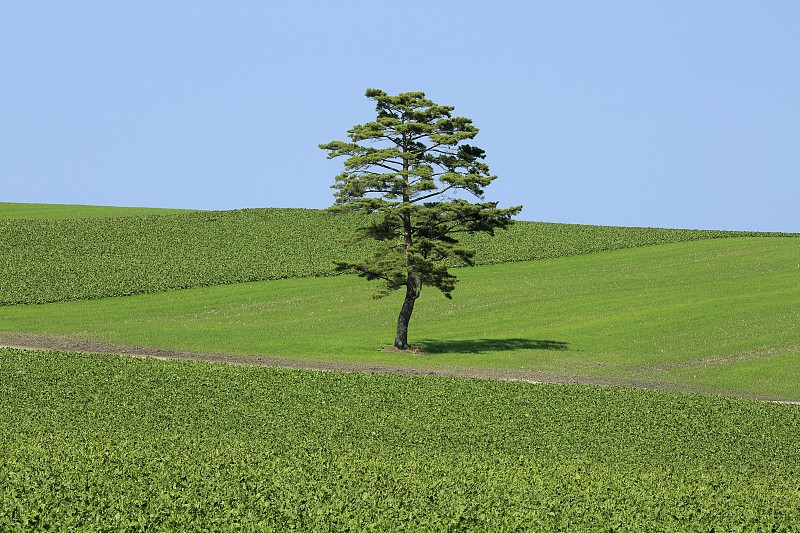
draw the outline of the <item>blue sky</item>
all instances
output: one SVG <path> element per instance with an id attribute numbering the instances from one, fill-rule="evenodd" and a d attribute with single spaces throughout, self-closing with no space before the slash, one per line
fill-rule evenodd
<path id="1" fill-rule="evenodd" d="M 379 1 L 210 2 L 168 1 L 108 2 L 74 1 L 6 2 L 0 9 L 0 185 L 0 201 L 221 209 L 249 207 L 326 207 L 333 202 L 331 186 L 342 160 L 327 160 L 317 144 L 343 138 L 349 128 L 374 118 L 374 105 L 362 95 L 371 86 L 392 93 L 420 90 L 437 103 L 455 106 L 455 114 L 470 117 L 481 130 L 474 143 L 486 150 L 488 165 L 498 177 L 485 196 L 505 206 L 523 204 L 523 220 L 613 225 L 800 232 L 800 1 L 567 1 L 559 2 Z"/>

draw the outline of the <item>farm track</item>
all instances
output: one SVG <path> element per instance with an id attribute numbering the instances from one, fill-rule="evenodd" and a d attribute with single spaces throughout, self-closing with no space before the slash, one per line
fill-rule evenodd
<path id="1" fill-rule="evenodd" d="M 425 369 L 320 361 L 310 361 L 252 355 L 233 355 L 172 350 L 99 342 L 67 336 L 24 333 L 0 333 L 0 348 L 6 348 L 42 351 L 51 350 L 82 353 L 113 354 L 130 357 L 203 362 L 209 363 L 273 367 L 319 371 L 357 372 L 421 376 L 429 376 L 517 381 L 535 384 L 575 384 L 611 387 L 628 387 L 653 390 L 709 394 L 732 395 L 723 391 L 700 387 L 680 386 L 675 384 L 623 376 L 596 376 L 553 373 L 520 369 L 509 370 L 492 368 L 473 368 Z M 798 401 L 781 401 L 760 397 L 751 397 L 757 400 L 800 405 Z"/>

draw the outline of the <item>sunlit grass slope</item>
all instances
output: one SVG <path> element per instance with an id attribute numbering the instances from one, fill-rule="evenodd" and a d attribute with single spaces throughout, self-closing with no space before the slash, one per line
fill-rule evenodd
<path id="1" fill-rule="evenodd" d="M 101 206 L 62 204 L 41 204 L 0 202 L 0 220 L 35 219 L 48 219 L 53 220 L 66 219 L 119 217 L 184 213 L 190 211 L 185 209 L 149 208 L 131 207 Z"/>
<path id="2" fill-rule="evenodd" d="M 335 261 L 354 261 L 370 253 L 368 246 L 343 245 L 343 241 L 365 218 L 354 215 L 332 216 L 323 211 L 302 209 L 252 209 L 232 211 L 142 215 L 124 208 L 52 207 L 43 206 L 40 213 L 51 213 L 47 218 L 13 220 L 0 216 L 0 305 L 62 301 L 156 292 L 173 289 L 283 278 L 333 275 Z M 746 235 L 734 232 L 610 227 L 520 222 L 507 231 L 500 231 L 494 239 L 487 236 L 465 236 L 464 243 L 476 249 L 477 264 L 491 264 L 568 256 L 671 242 Z M 39 207 L 23 207 L 15 212 L 36 213 Z M 83 218 L 69 218 L 65 212 L 86 214 Z M 102 211 L 115 216 L 98 216 Z M 5 207 L 8 214 L 16 209 Z"/>
<path id="3" fill-rule="evenodd" d="M 733 398 L 598 387 L 542 385 L 490 381 L 274 369 L 51 352 L 0 351 L 0 529 L 4 531 L 56 530 L 117 531 L 612 531 L 795 531 L 800 520 L 800 494 L 798 490 L 800 411 L 797 406 L 770 404 Z"/>
<path id="4" fill-rule="evenodd" d="M 709 240 L 671 244 L 549 260 L 459 269 L 460 283 L 451 302 L 432 290 L 423 293 L 411 321 L 410 340 L 429 352 L 424 356 L 384 353 L 378 349 L 390 344 L 402 294 L 373 301 L 369 284 L 354 276 L 260 282 L 102 300 L 0 308 L 0 330 L 56 333 L 127 344 L 209 352 L 267 355 L 309 361 L 340 361 L 381 366 L 450 369 L 494 368 L 522 378 L 544 373 L 599 381 L 609 377 L 641 383 L 800 401 L 800 239 L 759 237 Z"/>

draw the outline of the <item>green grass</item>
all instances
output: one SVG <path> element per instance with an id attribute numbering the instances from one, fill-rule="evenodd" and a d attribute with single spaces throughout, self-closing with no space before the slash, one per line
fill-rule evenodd
<path id="1" fill-rule="evenodd" d="M 731 398 L 577 386 L 532 386 L 524 383 L 270 369 L 52 352 L 40 353 L 0 349 L 0 527 L 4 531 L 60 530 L 123 531 L 161 530 L 330 531 L 400 530 L 451 531 L 571 530 L 590 531 L 792 531 L 800 522 L 800 446 L 800 408 Z"/>
<path id="2" fill-rule="evenodd" d="M 0 349 L 0 530 L 481 530 L 738 530 L 791 531 L 800 525 L 800 412 L 799 408 L 726 397 L 608 387 L 537 385 L 497 381 L 290 370 L 147 360 L 112 356 Z M 480 267 L 455 271 L 461 280 L 452 302 L 426 288 L 411 321 L 411 341 L 427 349 L 427 356 L 379 352 L 390 343 L 402 295 L 373 301 L 369 284 L 353 276 L 330 277 L 332 260 L 359 256 L 365 249 L 343 249 L 339 238 L 360 222 L 357 217 L 334 218 L 313 210 L 276 209 L 177 213 L 110 208 L 0 204 L 0 331 L 50 333 L 116 343 L 392 369 L 631 385 L 800 401 L 800 238 L 777 235 L 521 223 L 494 239 L 474 237 Z"/>
<path id="3" fill-rule="evenodd" d="M 355 215 L 333 217 L 323 211 L 300 209 L 254 209 L 217 212 L 209 211 L 141 216 L 129 208 L 110 208 L 112 216 L 87 217 L 93 208 L 78 206 L 74 212 L 82 214 L 83 218 L 72 219 L 55 215 L 69 210 L 69 206 L 44 207 L 43 213 L 50 213 L 49 218 L 12 220 L 0 218 L 0 305 L 7 305 L 87 299 L 157 292 L 173 289 L 295 277 L 328 276 L 334 274 L 334 261 L 355 261 L 370 251 L 368 246 L 345 246 L 341 241 L 365 220 Z M 743 236 L 749 233 L 641 228 L 628 228 L 520 222 L 509 230 L 499 232 L 495 238 L 484 236 L 465 236 L 464 243 L 477 249 L 476 263 L 493 264 L 570 256 L 624 248 L 711 238 Z M 36 208 L 22 206 L 17 212 L 33 214 Z"/>
<path id="4" fill-rule="evenodd" d="M 57 220 L 87 218 L 102 218 L 184 213 L 191 210 L 179 209 L 151 208 L 79 205 L 63 204 L 41 204 L 0 202 L 0 220 L 39 219 Z"/>
<path id="5" fill-rule="evenodd" d="M 410 329 L 410 340 L 430 352 L 425 356 L 379 352 L 391 342 L 402 294 L 373 301 L 370 284 L 353 276 L 311 279 L 292 279 L 202 288 L 123 298 L 0 308 L 0 330 L 56 333 L 104 341 L 164 348 L 236 354 L 257 354 L 308 361 L 334 361 L 386 367 L 408 367 L 466 372 L 490 368 L 496 373 L 535 378 L 542 373 L 593 382 L 612 382 L 720 392 L 800 401 L 800 239 L 760 237 L 710 240 L 671 244 L 549 260 L 461 269 L 456 271 L 461 281 L 450 302 L 434 291 L 425 291 L 416 306 Z"/>

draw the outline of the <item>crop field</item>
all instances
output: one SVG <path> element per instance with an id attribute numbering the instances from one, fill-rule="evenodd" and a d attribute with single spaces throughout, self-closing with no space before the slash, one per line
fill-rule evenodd
<path id="1" fill-rule="evenodd" d="M 365 220 L 355 215 L 334 216 L 322 211 L 299 209 L 253 209 L 218 212 L 201 211 L 174 214 L 122 215 L 125 208 L 108 208 L 113 216 L 89 216 L 82 218 L 64 218 L 62 209 L 52 208 L 53 218 L 39 218 L 51 211 L 35 206 L 30 210 L 35 219 L 0 219 L 0 305 L 88 299 L 165 291 L 174 289 L 274 279 L 333 275 L 334 260 L 355 260 L 370 250 L 367 246 L 344 246 L 341 241 Z M 466 236 L 464 241 L 477 249 L 476 264 L 493 264 L 569 256 L 632 247 L 702 239 L 752 235 L 744 232 L 730 232 L 589 226 L 520 222 L 507 231 L 498 232 L 495 238 Z M 25 210 L 5 207 L 0 213 L 11 212 L 21 217 Z M 72 212 L 89 213 L 85 208 Z"/>
<path id="2" fill-rule="evenodd" d="M 507 531 L 514 530 L 743 531 L 790 531 L 800 525 L 800 408 L 733 398 L 612 388 L 526 384 L 484 380 L 318 372 L 7 349 L 0 351 L 0 491 L 0 528 L 4 531 L 65 530 L 338 530 L 443 530 Z"/>
<path id="3" fill-rule="evenodd" d="M 535 380 L 559 380 L 558 376 L 600 383 L 613 378 L 617 383 L 729 393 L 775 399 L 800 400 L 800 239 L 763 237 L 707 240 L 631 249 L 556 259 L 459 269 L 460 284 L 451 302 L 432 290 L 423 294 L 411 323 L 411 339 L 428 352 L 426 356 L 380 352 L 392 339 L 394 323 L 402 300 L 401 293 L 379 301 L 371 298 L 370 284 L 353 276 L 278 280 L 91 301 L 0 307 L 0 331 L 50 333 L 113 343 L 202 352 L 268 356 L 312 362 L 335 362 L 391 368 L 422 368 L 430 370 L 456 370 L 469 374 L 497 374 Z"/>
<path id="4" fill-rule="evenodd" d="M 21 219 L 53 219 L 103 218 L 185 213 L 192 210 L 180 209 L 148 208 L 101 206 L 73 205 L 16 203 L 0 202 L 0 220 Z"/>
<path id="5" fill-rule="evenodd" d="M 410 338 L 425 354 L 387 353 L 402 295 L 374 301 L 370 284 L 352 275 L 331 276 L 333 260 L 359 257 L 369 249 L 342 246 L 341 239 L 364 219 L 299 209 L 176 212 L 0 203 L 0 345 L 38 338 L 136 351 L 136 347 L 225 355 L 236 361 L 345 370 L 324 372 L 276 367 L 146 359 L 113 355 L 0 348 L 0 531 L 63 530 L 440 531 L 798 531 L 800 526 L 800 407 L 759 400 L 800 401 L 800 240 L 798 235 L 519 223 L 493 239 L 473 238 L 480 267 L 455 269 L 460 281 L 451 302 L 430 288 L 423 293 L 410 324 Z"/>

